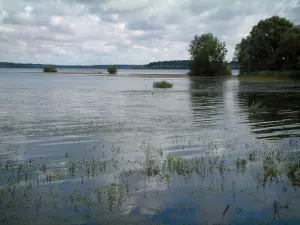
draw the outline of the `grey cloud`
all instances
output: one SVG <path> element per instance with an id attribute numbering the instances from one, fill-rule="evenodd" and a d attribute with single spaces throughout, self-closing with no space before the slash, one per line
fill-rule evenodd
<path id="1" fill-rule="evenodd" d="M 247 2 L 240 0 L 170 0 L 166 1 L 158 0 L 132 0 L 128 1 L 116 0 L 51 0 L 47 1 L 41 0 L 9 0 L 1 2 L 0 7 L 0 61 L 14 60 L 23 60 L 29 62 L 38 60 L 42 63 L 92 64 L 107 63 L 147 63 L 152 60 L 187 59 L 188 55 L 187 50 L 189 41 L 196 35 L 206 32 L 211 32 L 227 44 L 229 50 L 228 59 L 232 58 L 234 47 L 241 37 L 249 32 L 254 24 L 261 19 L 277 14 L 286 17 L 296 23 L 300 23 L 300 12 L 299 0 L 267 0 L 263 1 L 255 0 Z M 62 20 L 56 23 L 52 20 L 57 16 Z M 31 7 L 31 11 L 26 13 L 26 7 Z"/>
<path id="2" fill-rule="evenodd" d="M 127 27 L 132 30 L 163 30 L 164 28 L 163 24 L 159 23 L 155 18 L 150 18 L 148 19 L 144 19 L 134 22 L 130 22 L 132 23 L 127 24 Z"/>

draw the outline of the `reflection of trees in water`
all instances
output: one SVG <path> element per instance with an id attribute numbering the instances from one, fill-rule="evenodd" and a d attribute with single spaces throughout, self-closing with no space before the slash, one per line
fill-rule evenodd
<path id="1" fill-rule="evenodd" d="M 223 104 L 223 91 L 224 79 L 215 78 L 190 78 L 190 94 L 191 108 L 193 112 L 196 119 L 205 120 L 209 120 L 213 118 L 213 116 L 217 115 L 221 104 Z"/>
<path id="2" fill-rule="evenodd" d="M 292 135 L 286 133 L 289 131 L 299 130 L 300 114 L 300 85 L 295 84 L 295 85 L 283 83 L 258 83 L 240 82 L 238 96 L 239 103 L 248 111 L 249 121 L 255 129 L 262 129 L 254 132 L 260 134 L 268 134 L 272 133 L 271 137 L 284 137 L 297 136 L 296 134 Z"/>

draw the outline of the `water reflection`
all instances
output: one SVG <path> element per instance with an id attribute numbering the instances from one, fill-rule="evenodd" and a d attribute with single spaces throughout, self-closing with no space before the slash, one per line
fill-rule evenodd
<path id="1" fill-rule="evenodd" d="M 274 121 L 278 121 L 282 133 L 287 124 L 284 119 L 290 122 L 294 132 L 299 121 L 296 116 L 299 111 L 297 87 L 274 84 L 254 85 L 240 82 L 235 79 L 170 79 L 175 88 L 168 90 L 152 90 L 152 79 L 130 78 L 123 78 L 48 76 L 43 80 L 36 80 L 36 76 L 13 80 L 9 76 L 2 86 L 0 98 L 1 115 L 0 162 L 0 211 L 5 225 L 17 224 L 16 219 L 21 217 L 23 224 L 99 224 L 158 224 L 259 224 L 266 221 L 270 224 L 280 224 L 284 221 L 290 224 L 298 224 L 300 218 L 297 209 L 299 202 L 297 195 L 299 164 L 298 147 L 295 139 L 287 138 L 288 142 L 277 142 L 254 140 L 266 136 L 258 131 L 260 125 L 269 134 L 274 126 Z M 280 108 L 271 104 L 279 101 L 270 93 L 278 89 L 289 94 L 280 101 Z M 222 215 L 227 205 L 231 205 L 227 215 Z"/>
<path id="2" fill-rule="evenodd" d="M 241 81 L 239 86 L 238 99 L 240 104 L 247 112 L 252 132 L 259 138 L 278 139 L 293 137 L 300 137 L 300 131 L 299 133 L 300 126 L 299 124 L 300 120 L 300 87 L 299 83 L 258 83 Z"/>
<path id="3" fill-rule="evenodd" d="M 190 81 L 190 94 L 191 108 L 195 117 L 195 123 L 209 123 L 213 124 L 217 116 L 221 114 L 220 108 L 222 110 L 224 90 L 223 90 L 225 81 L 223 79 L 219 79 L 191 78 Z"/>

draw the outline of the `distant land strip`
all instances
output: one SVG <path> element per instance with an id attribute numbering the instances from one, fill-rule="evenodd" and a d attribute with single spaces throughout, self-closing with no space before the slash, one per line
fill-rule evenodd
<path id="1" fill-rule="evenodd" d="M 189 60 L 173 60 L 169 61 L 164 61 L 152 62 L 148 64 L 143 65 L 121 64 L 115 64 L 118 69 L 161 69 L 188 70 L 191 61 Z M 62 68 L 87 69 L 106 69 L 110 67 L 112 65 L 105 64 L 107 65 L 66 65 L 44 64 L 23 63 L 5 62 L 0 62 L 0 68 L 33 68 L 42 69 L 45 67 L 51 66 L 57 68 L 57 69 Z M 231 70 L 237 69 L 239 68 L 238 63 L 237 61 L 232 61 L 228 63 L 228 64 Z"/>

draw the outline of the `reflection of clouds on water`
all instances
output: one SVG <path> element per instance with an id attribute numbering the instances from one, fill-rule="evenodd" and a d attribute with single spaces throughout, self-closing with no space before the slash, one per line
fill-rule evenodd
<path id="1" fill-rule="evenodd" d="M 231 205 L 227 216 L 224 221 L 232 222 L 239 221 L 243 224 L 252 217 L 246 213 L 258 215 L 267 219 L 272 217 L 272 203 L 275 199 L 282 203 L 288 198 L 296 207 L 299 199 L 289 186 L 287 192 L 282 192 L 283 184 L 279 182 L 265 185 L 265 190 L 257 189 L 256 175 L 264 170 L 261 162 L 250 161 L 244 152 L 254 149 L 258 151 L 271 151 L 279 149 L 299 151 L 293 139 L 291 144 L 264 140 L 253 141 L 257 135 L 253 130 L 253 125 L 264 129 L 263 125 L 272 126 L 272 120 L 252 114 L 245 109 L 247 98 L 239 95 L 243 90 L 241 83 L 235 79 L 170 79 L 174 84 L 174 88 L 169 90 L 152 90 L 152 79 L 91 77 L 86 79 L 81 77 L 64 77 L 52 82 L 49 76 L 43 88 L 43 83 L 23 80 L 24 85 L 30 85 L 30 89 L 22 89 L 21 93 L 25 92 L 24 97 L 32 98 L 25 102 L 18 102 L 19 93 L 6 101 L 20 104 L 20 111 L 15 111 L 9 107 L 5 110 L 12 114 L 0 123 L 6 136 L 1 138 L 1 152 L 7 159 L 22 160 L 32 159 L 34 164 L 45 164 L 53 175 L 54 167 L 62 167 L 63 172 L 68 172 L 73 161 L 81 160 L 83 166 L 74 179 L 66 180 L 53 180 L 40 185 L 38 191 L 47 193 L 44 198 L 49 201 L 49 187 L 58 187 L 59 193 L 70 194 L 77 189 L 89 197 L 88 192 L 101 185 L 108 186 L 113 183 L 120 184 L 128 179 L 131 195 L 122 202 L 121 206 L 114 205 L 116 213 L 110 212 L 107 198 L 99 203 L 94 194 L 92 206 L 85 206 L 98 221 L 106 219 L 112 220 L 121 215 L 136 214 L 145 214 L 144 219 L 174 224 L 185 223 L 198 224 L 203 221 L 220 222 L 224 210 L 227 204 Z M 201 174 L 193 174 L 186 183 L 184 177 L 174 174 L 169 185 L 165 181 L 161 182 L 152 177 L 146 180 L 142 172 L 148 149 L 150 159 L 159 164 L 169 155 L 193 160 L 197 156 L 219 156 L 215 170 L 206 177 Z M 92 168 L 92 159 L 110 160 L 114 165 L 104 171 L 97 171 L 95 177 L 87 176 L 88 170 Z M 237 171 L 237 156 L 247 159 L 244 171 Z M 133 172 L 130 177 L 126 178 L 124 170 Z M 22 118 L 22 108 L 24 112 L 35 111 Z M 62 202 L 60 207 L 71 211 L 70 201 L 67 209 Z M 42 99 L 49 105 L 35 104 Z M 44 210 L 46 216 L 51 205 L 47 205 Z M 62 218 L 65 211 L 56 209 Z M 243 208 L 239 216 L 236 208 Z M 290 212 L 290 216 L 297 216 L 295 212 Z M 296 115 L 289 111 L 288 117 Z M 44 174 L 40 174 L 39 179 L 42 180 Z M 259 181 L 263 179 L 262 173 Z M 293 100 L 292 105 L 297 105 Z M 64 195 L 69 200 L 70 196 Z"/>
<path id="2" fill-rule="evenodd" d="M 299 103 L 299 83 L 284 82 L 270 83 L 259 83 L 240 81 L 240 89 L 238 95 L 239 104 L 245 109 L 248 115 L 251 131 L 257 138 L 268 139 L 274 139 L 297 138 L 299 131 L 299 110 L 300 112 Z"/>

